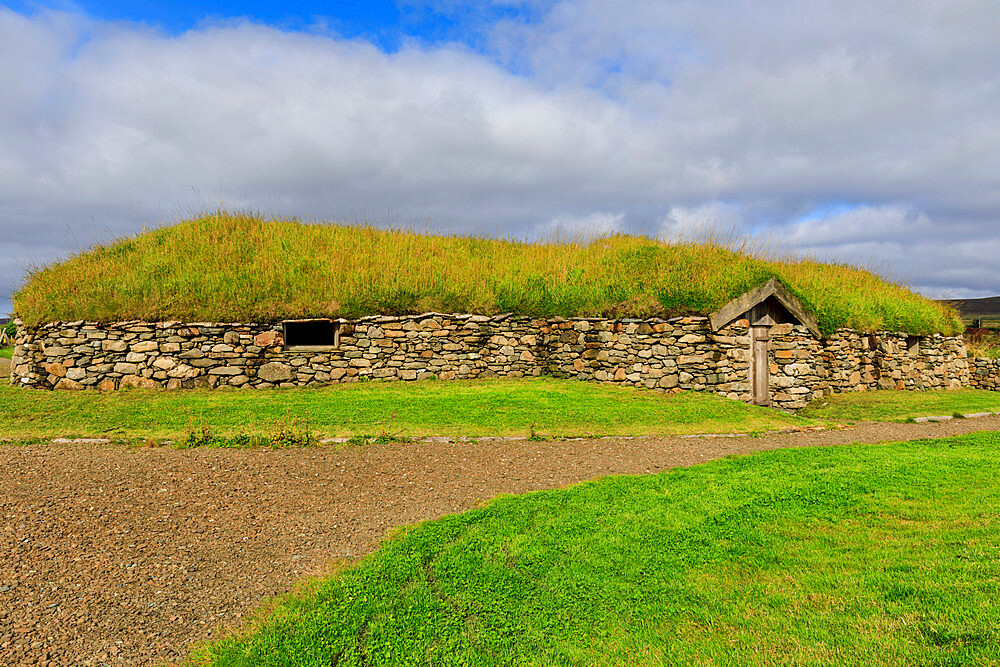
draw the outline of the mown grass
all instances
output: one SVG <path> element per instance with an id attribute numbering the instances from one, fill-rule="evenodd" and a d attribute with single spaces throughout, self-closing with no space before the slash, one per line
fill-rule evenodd
<path id="1" fill-rule="evenodd" d="M 32 271 L 28 282 L 15 296 L 15 311 L 29 324 L 61 320 L 112 320 L 267 321 L 293 317 L 420 313 L 429 311 L 492 314 L 509 312 L 531 316 L 596 316 L 633 317 L 712 312 L 730 300 L 776 275 L 817 314 L 821 327 L 828 332 L 842 325 L 865 330 L 894 330 L 919 334 L 961 331 L 956 312 L 860 269 L 806 260 L 761 260 L 745 242 L 665 243 L 645 238 L 616 236 L 585 243 L 527 243 L 455 236 L 428 236 L 406 231 L 386 231 L 368 227 L 267 220 L 249 215 L 218 213 L 96 247 L 59 263 Z"/>
<path id="2" fill-rule="evenodd" d="M 820 420 L 842 422 L 879 421 L 904 422 L 916 417 L 939 416 L 985 412 L 1000 412 L 1000 392 L 970 389 L 948 391 L 878 391 L 837 394 L 813 401 L 798 413 L 802 416 Z"/>
<path id="3" fill-rule="evenodd" d="M 997 664 L 1000 651 L 1000 433 L 984 433 L 944 440 L 765 452 L 650 476 L 605 478 L 566 489 L 499 498 L 486 507 L 403 530 L 371 556 L 298 594 L 286 597 L 244 631 L 200 649 L 190 661 L 200 665 L 405 665 L 916 664 Z"/>
<path id="4" fill-rule="evenodd" d="M 13 354 L 13 348 L 7 348 L 5 349 L 0 349 L 0 358 L 11 359 Z"/>
<path id="5" fill-rule="evenodd" d="M 362 383 L 313 388 L 254 391 L 193 390 L 180 392 L 137 390 L 110 392 L 47 392 L 0 385 L 0 437 L 20 440 L 59 437 L 98 437 L 187 440 L 190 433 L 220 437 L 269 436 L 276 432 L 307 431 L 323 436 L 412 437 L 430 435 L 455 436 L 536 436 L 659 435 L 716 432 L 755 432 L 813 425 L 811 420 L 745 404 L 702 392 L 675 394 L 549 378 L 476 381 L 425 381 L 414 383 Z"/>

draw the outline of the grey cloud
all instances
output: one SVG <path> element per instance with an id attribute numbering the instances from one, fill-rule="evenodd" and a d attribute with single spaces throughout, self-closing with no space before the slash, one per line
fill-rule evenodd
<path id="1" fill-rule="evenodd" d="M 28 18 L 0 8 L 0 88 L 11 93 L 0 108 L 0 312 L 10 308 L 5 298 L 23 279 L 24 265 L 66 255 L 87 244 L 220 206 L 323 219 L 366 219 L 424 228 L 530 238 L 590 229 L 635 231 L 668 237 L 696 229 L 702 220 L 773 234 L 809 252 L 840 260 L 877 261 L 888 275 L 930 292 L 981 295 L 1000 293 L 995 252 L 1000 234 L 1000 91 L 998 21 L 993 2 L 850 3 L 840 2 L 603 2 L 530 3 L 542 20 L 477 25 L 486 55 L 462 45 L 408 45 L 389 55 L 362 41 L 276 30 L 253 24 L 210 25 L 174 37 L 127 24 L 98 23 L 77 15 L 47 11 Z M 802 216 L 832 200 L 858 206 L 853 213 L 802 223 Z"/>

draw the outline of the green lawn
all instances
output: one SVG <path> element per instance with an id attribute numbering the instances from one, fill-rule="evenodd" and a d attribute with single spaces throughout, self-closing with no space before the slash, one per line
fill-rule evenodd
<path id="1" fill-rule="evenodd" d="M 309 389 L 247 391 L 189 391 L 47 392 L 0 385 L 0 437 L 20 439 L 57 437 L 176 438 L 203 425 L 218 435 L 268 433 L 289 417 L 308 424 L 311 431 L 325 436 L 518 435 L 571 436 L 600 435 L 645 435 L 720 432 L 754 432 L 812 425 L 810 420 L 700 392 L 673 394 L 569 380 L 537 379 L 471 381 L 426 381 L 415 383 L 360 383 Z"/>
<path id="2" fill-rule="evenodd" d="M 964 389 L 952 391 L 881 391 L 838 394 L 814 401 L 798 414 L 802 416 L 819 420 L 841 422 L 872 421 L 906 421 L 911 418 L 984 412 L 1000 412 L 1000 392 L 982 390 Z"/>
<path id="3" fill-rule="evenodd" d="M 564 489 L 497 499 L 485 507 L 406 529 L 362 561 L 275 603 L 271 611 L 234 636 L 201 648 L 191 660 L 198 665 L 403 665 L 918 664 L 997 664 L 1000 660 L 1000 433 L 982 433 L 945 440 L 774 451 L 646 476 L 605 478 Z"/>
<path id="4" fill-rule="evenodd" d="M 7 348 L 5 349 L 0 349 L 0 358 L 11 359 L 13 354 L 13 348 Z"/>

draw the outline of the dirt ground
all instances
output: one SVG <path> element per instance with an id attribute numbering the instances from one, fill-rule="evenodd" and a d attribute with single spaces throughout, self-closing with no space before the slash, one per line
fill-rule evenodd
<path id="1" fill-rule="evenodd" d="M 498 494 L 559 487 L 604 475 L 648 473 L 699 463 L 722 456 L 790 446 L 816 446 L 938 437 L 981 430 L 1000 430 L 1000 416 L 926 424 L 867 424 L 841 431 L 786 434 L 756 438 L 659 438 L 580 440 L 550 442 L 402 443 L 345 448 L 334 447 L 269 450 L 135 448 L 72 445 L 0 446 L 0 664 L 81 665 L 155 664 L 181 659 L 191 643 L 215 638 L 223 627 L 237 624 L 265 598 L 290 590 L 298 578 L 324 572 L 335 560 L 356 558 L 371 551 L 390 528 L 468 509 Z"/>

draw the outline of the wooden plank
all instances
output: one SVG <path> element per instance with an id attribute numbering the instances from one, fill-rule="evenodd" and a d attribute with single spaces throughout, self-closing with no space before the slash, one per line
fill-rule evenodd
<path id="1" fill-rule="evenodd" d="M 774 297 L 797 321 L 807 327 L 816 338 L 823 338 L 816 319 L 794 295 L 776 278 L 772 278 L 765 284 L 746 293 L 730 302 L 715 312 L 709 315 L 710 322 L 713 330 L 718 330 L 732 322 L 743 317 L 747 317 L 752 308 L 762 303 L 770 297 Z"/>

